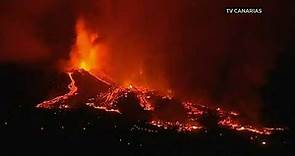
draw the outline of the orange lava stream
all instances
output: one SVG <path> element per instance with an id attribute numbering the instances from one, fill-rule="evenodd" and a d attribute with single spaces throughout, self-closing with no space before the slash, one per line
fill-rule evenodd
<path id="1" fill-rule="evenodd" d="M 228 128 L 233 129 L 239 131 L 247 131 L 263 135 L 271 135 L 273 133 L 272 130 L 265 128 L 256 128 L 250 125 L 243 125 L 237 121 L 234 120 L 229 117 L 225 119 L 218 122 L 218 124 L 219 124 Z"/>
<path id="2" fill-rule="evenodd" d="M 121 113 L 118 109 L 114 109 L 103 106 L 95 106 L 95 104 L 93 103 L 86 103 L 86 105 L 94 108 L 95 109 L 103 110 L 107 112 L 113 112 L 121 114 Z"/>
<path id="3" fill-rule="evenodd" d="M 128 87 L 129 91 L 132 91 L 136 93 L 138 100 L 139 98 L 139 103 L 144 110 L 146 110 L 153 111 L 154 109 L 154 108 L 150 102 L 149 103 L 150 96 L 146 94 L 149 92 L 145 89 L 139 89 L 134 87 L 130 85 L 129 89 Z"/>
<path id="4" fill-rule="evenodd" d="M 240 122 L 229 117 L 225 118 L 217 123 L 225 127 L 239 131 L 247 131 L 263 135 L 269 135 L 273 134 L 274 131 L 282 131 L 286 129 L 282 128 L 267 128 L 265 127 L 259 128 L 249 125 L 242 125 Z"/>
<path id="5" fill-rule="evenodd" d="M 81 16 L 76 23 L 76 39 L 71 51 L 70 59 L 65 70 L 78 69 L 84 69 L 102 83 L 103 83 L 111 87 L 106 91 L 101 92 L 96 95 L 91 95 L 90 99 L 79 97 L 77 101 L 81 98 L 84 104 L 89 107 L 107 112 L 111 112 L 123 114 L 123 109 L 121 113 L 117 104 L 119 104 L 121 99 L 127 98 L 130 92 L 137 99 L 136 104 L 139 104 L 144 112 L 148 112 L 151 116 L 158 113 L 162 113 L 161 110 L 157 112 L 154 110 L 157 108 L 156 104 L 158 99 L 165 99 L 172 103 L 175 103 L 179 105 L 183 108 L 185 113 L 183 119 L 179 121 L 165 121 L 156 115 L 152 117 L 148 123 L 157 127 L 165 129 L 175 129 L 178 131 L 188 131 L 190 132 L 205 129 L 206 126 L 199 123 L 199 119 L 211 110 L 208 107 L 190 102 L 185 101 L 179 102 L 171 96 L 171 89 L 167 95 L 158 93 L 146 88 L 138 88 L 133 86 L 128 82 L 128 87 L 123 87 L 126 85 L 117 85 L 108 76 L 104 71 L 111 67 L 111 65 L 107 60 L 110 48 L 106 42 L 104 42 L 104 37 L 100 34 L 90 30 L 87 26 L 86 22 Z M 273 131 L 284 130 L 280 128 L 260 128 L 242 123 L 236 118 L 240 116 L 237 112 L 227 112 L 218 108 L 213 112 L 218 115 L 217 126 L 235 130 L 236 131 L 246 131 L 263 135 L 269 135 L 273 133 Z M 68 99 L 75 97 L 78 93 L 78 89 L 72 76 L 73 72 L 68 72 L 68 75 L 71 81 L 68 86 L 69 92 L 63 95 L 58 96 L 50 100 L 45 101 L 35 106 L 39 108 L 51 109 L 55 108 L 64 109 L 72 108 L 71 101 Z M 81 95 L 85 92 L 79 90 Z M 139 73 L 142 77 L 143 70 Z M 80 70 L 76 70 L 77 72 L 81 72 Z"/>
<path id="6" fill-rule="evenodd" d="M 107 112 L 112 112 L 122 114 L 119 109 L 117 105 L 119 103 L 119 99 L 123 98 L 127 98 L 128 93 L 134 93 L 137 98 L 142 109 L 153 113 L 155 105 L 151 103 L 150 96 L 158 96 L 165 99 L 173 100 L 173 98 L 169 96 L 163 96 L 145 89 L 141 89 L 133 87 L 129 87 L 125 88 L 121 87 L 113 86 L 106 92 L 100 93 L 93 98 L 88 99 L 85 105 L 95 109 L 101 110 Z M 186 120 L 181 122 L 177 121 L 172 122 L 159 119 L 154 119 L 148 122 L 150 124 L 160 128 L 167 129 L 175 129 L 179 132 L 193 132 L 205 128 L 204 126 L 199 124 L 198 119 L 206 113 L 209 108 L 205 106 L 201 105 L 196 105 L 191 102 L 181 102 L 180 104 L 183 106 L 186 112 Z M 258 127 L 250 125 L 244 124 L 237 119 L 236 118 L 240 115 L 235 112 L 226 112 L 217 107 L 216 112 L 219 118 L 218 125 L 225 128 L 232 129 L 238 131 L 246 131 L 262 135 L 271 135 L 275 131 L 283 131 L 283 128 L 272 128 Z M 68 99 L 78 94 L 78 88 L 75 84 L 75 80 L 72 76 L 73 72 L 68 72 L 68 75 L 71 81 L 68 86 L 69 92 L 63 95 L 57 97 L 50 100 L 45 101 L 41 103 L 36 106 L 38 108 L 52 109 L 53 108 L 66 109 L 72 107 Z"/>
<path id="7" fill-rule="evenodd" d="M 237 119 L 236 119 L 239 115 L 240 114 L 232 111 L 228 112 L 227 112 L 219 108 L 218 108 L 215 110 L 219 113 L 217 114 L 223 119 L 219 121 L 218 124 L 219 125 L 223 127 L 238 131 L 246 131 L 262 135 L 270 135 L 274 133 L 274 131 L 283 131 L 286 129 L 282 128 L 274 128 L 260 127 L 242 123 Z"/>
<path id="8" fill-rule="evenodd" d="M 76 85 L 75 86 L 75 81 L 72 76 L 72 72 L 68 72 L 68 75 L 71 81 L 72 82 L 68 85 L 69 91 L 69 92 L 63 95 L 55 97 L 54 99 L 48 100 L 41 103 L 36 106 L 38 108 L 45 108 L 49 109 L 54 107 L 54 104 L 60 103 L 64 103 L 65 101 L 66 100 L 75 95 L 76 95 L 78 89 Z M 63 105 L 59 105 L 59 108 L 68 108 L 70 107 L 66 104 L 61 104 Z"/>

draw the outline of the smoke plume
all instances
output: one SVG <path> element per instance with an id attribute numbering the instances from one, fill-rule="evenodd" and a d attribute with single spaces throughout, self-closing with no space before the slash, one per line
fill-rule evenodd
<path id="1" fill-rule="evenodd" d="M 240 110 L 252 115 L 258 111 L 260 101 L 259 90 L 266 82 L 266 76 L 274 67 L 276 58 L 285 46 L 283 43 L 290 34 L 290 19 L 292 15 L 290 5 L 282 2 L 256 2 L 224 1 L 214 2 L 187 0 L 88 0 L 68 2 L 55 0 L 47 0 L 40 2 L 36 0 L 28 0 L 26 1 L 4 1 L 2 5 L 1 24 L 0 61 L 39 61 L 43 59 L 48 59 L 56 61 L 60 59 L 68 59 L 70 50 L 75 38 L 74 30 L 76 20 L 82 17 L 86 23 L 89 30 L 100 35 L 103 43 L 107 45 L 109 50 L 106 58 L 107 66 L 105 70 L 112 78 L 121 83 L 128 81 L 144 85 L 161 90 L 171 90 L 180 97 L 193 99 L 205 104 L 219 105 Z M 233 6 L 263 7 L 262 15 L 226 15 L 224 8 Z"/>

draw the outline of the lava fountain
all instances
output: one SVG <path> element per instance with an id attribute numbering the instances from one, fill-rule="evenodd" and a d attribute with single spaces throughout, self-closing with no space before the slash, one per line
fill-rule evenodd
<path id="1" fill-rule="evenodd" d="M 137 121 L 140 120 L 159 128 L 166 129 L 175 129 L 179 132 L 195 132 L 204 129 L 208 129 L 212 127 L 205 122 L 213 116 L 215 116 L 214 122 L 215 126 L 236 131 L 244 131 L 260 135 L 270 135 L 277 131 L 285 130 L 282 128 L 268 128 L 246 123 L 241 121 L 239 113 L 225 111 L 220 108 L 214 109 L 200 104 L 187 101 L 183 101 L 171 95 L 160 92 L 155 89 L 149 89 L 139 86 L 119 84 L 115 82 L 104 73 L 104 68 L 108 67 L 105 61 L 107 53 L 107 46 L 101 41 L 102 37 L 98 34 L 88 30 L 82 18 L 77 21 L 76 30 L 77 34 L 75 44 L 72 49 L 71 58 L 66 68 L 70 82 L 68 86 L 69 91 L 65 94 L 43 102 L 37 105 L 36 108 L 49 109 L 72 109 L 82 107 L 88 107 L 112 113 L 122 114 Z"/>

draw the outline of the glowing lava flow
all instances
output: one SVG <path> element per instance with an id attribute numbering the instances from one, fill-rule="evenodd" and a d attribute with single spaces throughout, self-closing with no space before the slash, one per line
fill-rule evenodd
<path id="1" fill-rule="evenodd" d="M 239 114 L 234 112 L 228 112 L 224 111 L 219 108 L 215 110 L 199 104 L 185 101 L 180 101 L 169 95 L 162 94 L 156 91 L 144 88 L 141 88 L 130 85 L 127 88 L 116 84 L 108 76 L 105 71 L 112 65 L 108 62 L 109 54 L 108 44 L 104 41 L 104 37 L 100 34 L 90 30 L 85 22 L 83 18 L 79 18 L 76 24 L 76 39 L 70 54 L 70 59 L 67 63 L 66 71 L 72 71 L 67 73 L 71 81 L 68 86 L 69 92 L 65 94 L 41 103 L 36 106 L 38 108 L 53 109 L 57 108 L 62 109 L 79 108 L 84 106 L 106 112 L 111 112 L 121 114 L 127 117 L 134 118 L 134 121 L 142 121 L 157 128 L 178 130 L 178 132 L 182 131 L 194 132 L 209 128 L 222 128 L 231 129 L 237 131 L 246 131 L 252 133 L 263 135 L 270 135 L 274 131 L 283 130 L 278 128 L 264 128 L 243 123 Z M 80 69 L 78 70 L 71 70 L 73 69 Z M 213 124 L 208 122 L 214 122 Z"/>
<path id="2" fill-rule="evenodd" d="M 86 102 L 86 105 L 96 109 L 103 110 L 107 112 L 113 112 L 122 114 L 116 106 L 116 100 L 122 95 L 118 94 L 122 91 L 121 90 L 120 88 L 116 88 L 114 89 L 110 89 L 105 93 L 98 94 L 96 98 L 91 98 L 87 104 Z"/>
<path id="3" fill-rule="evenodd" d="M 54 107 L 54 104 L 63 103 L 59 105 L 59 107 L 60 109 L 65 108 L 69 108 L 69 107 L 66 103 L 65 105 L 65 100 L 66 100 L 75 95 L 76 95 L 78 89 L 76 85 L 75 86 L 75 81 L 72 76 L 73 73 L 72 72 L 68 72 L 68 75 L 71 81 L 69 85 L 68 86 L 69 92 L 63 95 L 55 97 L 56 98 L 46 101 L 45 101 L 41 103 L 36 106 L 38 108 L 45 108 L 49 109 Z"/>
<path id="4" fill-rule="evenodd" d="M 220 125 L 234 130 L 241 131 L 247 131 L 263 135 L 268 135 L 272 134 L 272 131 L 274 130 L 267 128 L 256 128 L 250 125 L 242 125 L 237 121 L 234 120 L 229 117 L 227 117 L 227 118 L 218 122 L 219 125 L 220 123 Z"/>
<path id="5" fill-rule="evenodd" d="M 219 108 L 215 109 L 222 120 L 219 121 L 218 124 L 223 127 L 238 131 L 246 131 L 262 135 L 269 135 L 273 134 L 274 131 L 281 131 L 286 130 L 283 128 L 276 128 L 258 127 L 246 124 L 242 124 L 241 122 L 236 119 L 239 115 L 238 113 L 234 112 L 226 112 L 222 110 Z"/>
<path id="6" fill-rule="evenodd" d="M 76 103 L 78 102 L 89 107 L 107 112 L 112 112 L 122 114 L 126 114 L 126 109 L 121 110 L 119 106 L 123 107 L 126 105 L 138 105 L 140 110 L 135 110 L 131 113 L 136 113 L 140 115 L 143 111 L 149 114 L 150 118 L 146 122 L 151 125 L 164 129 L 175 129 L 179 132 L 193 132 L 208 128 L 204 123 L 200 125 L 200 120 L 211 112 L 217 116 L 216 126 L 237 131 L 245 131 L 256 134 L 263 135 L 269 135 L 276 131 L 281 131 L 285 129 L 281 128 L 267 128 L 246 124 L 237 119 L 241 116 L 235 112 L 227 112 L 218 108 L 215 110 L 202 105 L 195 104 L 191 102 L 179 102 L 172 97 L 162 95 L 154 91 L 150 91 L 145 89 L 141 89 L 134 87 L 128 87 L 126 88 L 117 86 L 112 83 L 106 83 L 99 78 L 95 77 L 98 82 L 109 87 L 104 91 L 100 91 L 90 98 L 85 98 L 89 95 L 76 98 L 78 92 L 85 94 L 81 88 L 75 83 L 76 74 L 82 76 L 84 75 L 80 73 L 87 71 L 81 70 L 76 70 L 72 72 L 68 72 L 68 75 L 71 81 L 68 86 L 69 92 L 50 100 L 41 103 L 36 106 L 38 108 L 52 109 L 56 108 L 61 109 L 75 108 L 71 102 L 71 98 L 75 98 Z M 177 105 L 185 111 L 184 116 L 177 120 L 171 120 L 161 117 L 161 113 L 167 109 L 166 107 L 162 110 L 156 105 L 169 104 Z M 133 101 L 125 103 L 130 96 Z M 83 90 L 88 91 L 90 86 Z M 75 77 L 72 76 L 76 71 Z M 127 110 L 127 114 L 131 112 Z M 139 118 L 134 120 L 140 120 Z M 210 121 L 210 116 L 208 117 Z"/>

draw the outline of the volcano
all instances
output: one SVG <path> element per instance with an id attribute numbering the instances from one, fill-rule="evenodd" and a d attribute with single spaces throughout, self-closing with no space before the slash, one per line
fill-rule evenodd
<path id="1" fill-rule="evenodd" d="M 247 133 L 251 135 L 271 135 L 278 131 L 283 131 L 285 128 L 266 128 L 252 122 L 247 122 L 239 113 L 231 111 L 226 111 L 219 108 L 212 108 L 199 104 L 188 101 L 184 101 L 173 96 L 167 95 L 155 90 L 151 90 L 143 88 L 138 88 L 131 85 L 128 87 L 122 87 L 102 76 L 95 76 L 83 69 L 73 70 L 67 73 L 70 81 L 68 85 L 69 92 L 38 104 L 36 107 L 40 109 L 73 109 L 88 108 L 106 112 L 119 114 L 130 121 L 139 121 L 163 130 L 172 129 L 178 132 L 189 132 L 206 131 L 207 129 L 222 128 L 228 129 L 234 131 Z"/>

